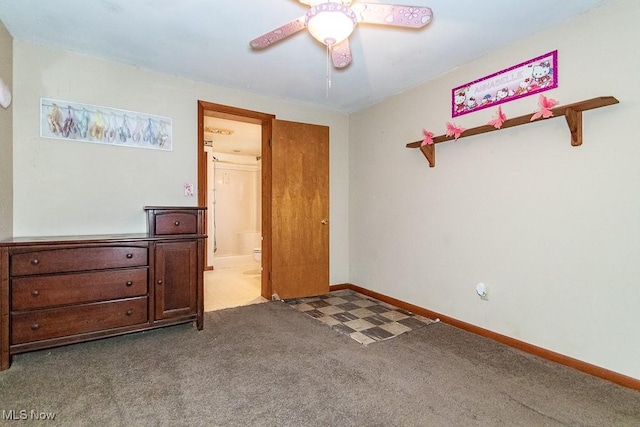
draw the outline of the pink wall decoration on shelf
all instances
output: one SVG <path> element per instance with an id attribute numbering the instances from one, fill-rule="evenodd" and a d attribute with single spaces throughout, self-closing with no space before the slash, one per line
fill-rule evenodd
<path id="1" fill-rule="evenodd" d="M 457 87 L 452 90 L 452 117 L 466 114 L 558 87 L 558 63 L 557 50 L 548 53 L 518 64 L 503 70 Z"/>

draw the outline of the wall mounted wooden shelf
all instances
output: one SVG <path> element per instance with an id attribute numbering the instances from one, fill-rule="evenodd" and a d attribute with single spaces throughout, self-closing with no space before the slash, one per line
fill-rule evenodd
<path id="1" fill-rule="evenodd" d="M 473 128 L 467 129 L 460 135 L 458 139 L 489 132 L 496 131 L 507 128 L 564 116 L 567 122 L 571 135 L 571 146 L 580 146 L 582 143 L 582 112 L 588 110 L 616 104 L 620 102 L 615 97 L 609 96 L 605 96 L 557 107 L 551 109 L 554 115 L 546 119 L 542 118 L 531 122 L 532 113 L 514 118 L 505 120 L 500 129 L 498 129 L 491 125 L 485 125 Z M 433 138 L 434 144 L 421 146 L 422 141 L 418 141 L 406 144 L 406 148 L 419 148 L 428 161 L 430 167 L 435 167 L 435 144 L 450 141 L 455 139 L 453 136 L 441 135 Z"/>

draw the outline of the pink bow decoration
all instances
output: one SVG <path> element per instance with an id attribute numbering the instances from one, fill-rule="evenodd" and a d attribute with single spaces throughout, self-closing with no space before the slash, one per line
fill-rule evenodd
<path id="1" fill-rule="evenodd" d="M 434 143 L 433 139 L 434 133 L 430 132 L 425 129 L 423 129 L 424 140 L 422 141 L 421 146 L 428 145 L 430 145 Z"/>
<path id="2" fill-rule="evenodd" d="M 458 127 L 453 124 L 449 122 L 446 122 L 447 129 L 446 134 L 446 136 L 454 136 L 455 140 L 457 140 L 460 136 L 466 129 L 462 127 Z"/>
<path id="3" fill-rule="evenodd" d="M 535 112 L 529 121 L 533 121 L 540 118 L 548 118 L 554 115 L 551 110 L 558 102 L 557 100 L 549 98 L 548 100 L 544 95 L 540 95 L 539 99 L 539 103 L 540 109 Z"/>
<path id="4" fill-rule="evenodd" d="M 505 114 L 502 111 L 501 106 L 499 106 L 497 112 L 497 117 L 489 121 L 487 124 L 490 125 L 494 126 L 496 129 L 500 129 L 507 118 Z"/>

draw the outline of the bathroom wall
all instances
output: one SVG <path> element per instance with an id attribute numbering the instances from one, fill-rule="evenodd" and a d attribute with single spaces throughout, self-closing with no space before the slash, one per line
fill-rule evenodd
<path id="1" fill-rule="evenodd" d="M 213 265 L 213 259 L 227 256 L 250 255 L 253 249 L 260 246 L 261 212 L 260 202 L 261 198 L 261 162 L 252 156 L 243 156 L 212 152 L 208 159 L 209 199 L 208 211 L 210 228 L 209 233 L 209 265 Z M 214 241 L 217 248 L 214 255 Z M 213 157 L 219 160 L 214 161 Z"/>
<path id="2" fill-rule="evenodd" d="M 632 377 L 640 379 L 640 325 L 638 321 L 640 262 L 640 139 L 634 127 L 640 116 L 640 86 L 636 82 L 640 59 L 636 53 L 640 33 L 640 2 L 613 0 L 585 14 L 487 56 L 352 116 L 350 138 L 350 280 L 355 284 L 516 339 Z M 436 166 L 432 169 L 418 149 L 405 149 L 405 144 L 423 139 L 422 128 L 444 135 L 447 121 L 451 121 L 451 88 L 557 49 L 559 58 L 559 88 L 543 93 L 564 105 L 600 96 L 615 96 L 621 103 L 583 113 L 583 146 L 572 148 L 565 118 L 556 118 L 436 145 Z M 534 95 L 501 105 L 508 118 L 531 114 L 538 108 L 538 97 Z M 485 125 L 496 113 L 496 107 L 454 118 L 455 124 L 467 128 Z M 480 300 L 474 288 L 481 280 L 488 286 L 488 301 Z"/>
<path id="3" fill-rule="evenodd" d="M 11 237 L 13 229 L 13 125 L 13 104 L 7 109 L 0 107 L 0 239 Z M 0 20 L 0 77 L 10 89 L 13 85 L 13 39 L 6 29 L 3 23 Z"/>

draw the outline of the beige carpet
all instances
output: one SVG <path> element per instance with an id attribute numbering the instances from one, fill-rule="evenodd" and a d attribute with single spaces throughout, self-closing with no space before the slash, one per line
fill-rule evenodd
<path id="1" fill-rule="evenodd" d="M 640 426 L 640 393 L 523 353 L 438 322 L 366 347 L 282 302 L 266 303 L 205 313 L 205 329 L 199 332 L 190 324 L 15 356 L 13 367 L 0 373 L 0 410 L 55 412 L 55 422 L 30 421 L 14 425 L 108 426 L 524 426 Z"/>

